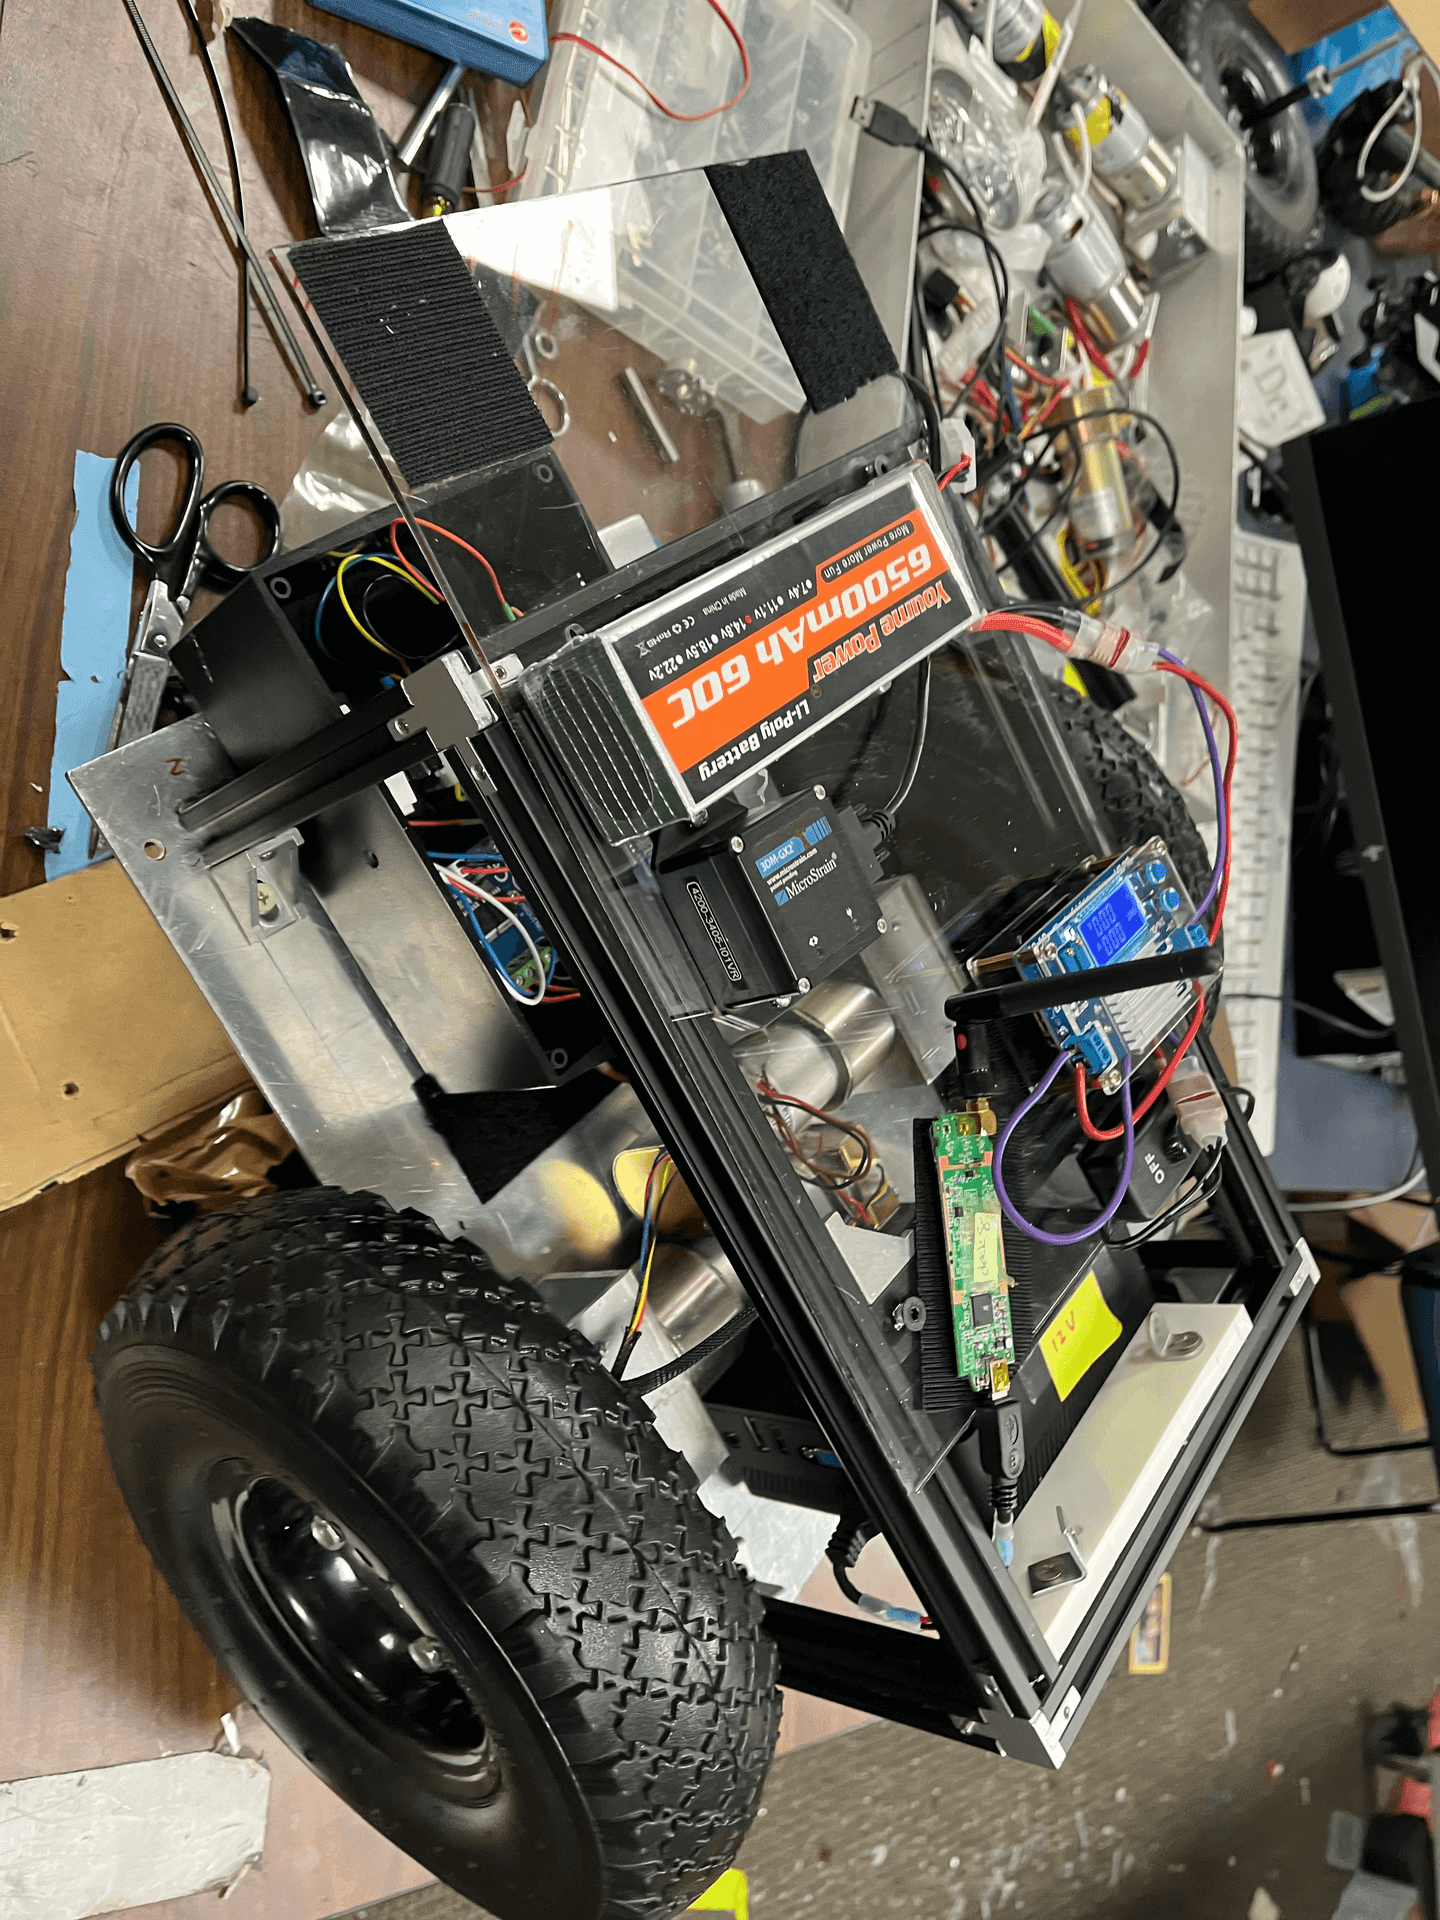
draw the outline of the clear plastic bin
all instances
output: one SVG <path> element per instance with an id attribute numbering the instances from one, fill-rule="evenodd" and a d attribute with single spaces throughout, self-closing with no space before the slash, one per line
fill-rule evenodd
<path id="1" fill-rule="evenodd" d="M 839 221 L 844 222 L 859 131 L 849 114 L 853 99 L 866 90 L 871 50 L 868 36 L 827 0 L 731 0 L 725 10 L 747 43 L 752 77 L 744 98 L 727 112 L 691 124 L 664 117 L 614 65 L 564 40 L 554 47 L 536 122 L 528 134 L 522 200 L 804 147 Z M 728 402 L 759 423 L 800 408 L 804 399 L 757 293 L 738 311 L 733 293 L 742 263 L 728 229 L 713 204 L 699 224 L 663 219 L 636 245 L 618 244 L 617 274 L 622 330 L 667 363 L 688 363 Z M 659 97 L 679 113 L 700 113 L 732 96 L 742 81 L 739 52 L 716 12 L 701 0 L 566 0 L 554 30 L 587 38 L 633 69 Z"/>

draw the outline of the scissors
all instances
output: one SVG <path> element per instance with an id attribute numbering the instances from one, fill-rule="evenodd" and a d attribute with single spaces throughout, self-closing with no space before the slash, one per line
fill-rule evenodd
<path id="1" fill-rule="evenodd" d="M 128 660 L 106 750 L 112 750 L 152 731 L 170 669 L 168 655 L 180 638 L 193 595 L 202 583 L 228 591 L 276 552 L 280 539 L 280 515 L 273 497 L 257 483 L 240 480 L 226 482 L 203 494 L 204 456 L 200 440 L 191 429 L 172 421 L 146 426 L 127 443 L 115 464 L 110 487 L 110 507 L 118 532 L 149 573 L 151 579 Z M 142 453 L 162 443 L 179 449 L 184 469 L 184 491 L 177 517 L 168 535 L 157 544 L 142 540 L 130 519 L 124 497 L 129 474 Z M 210 519 L 219 505 L 238 499 L 250 503 L 265 530 L 265 549 L 255 562 L 243 567 L 223 560 L 208 539 Z"/>

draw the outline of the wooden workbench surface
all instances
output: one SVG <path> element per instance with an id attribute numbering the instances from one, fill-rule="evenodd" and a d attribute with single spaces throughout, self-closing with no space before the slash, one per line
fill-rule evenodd
<path id="1" fill-rule="evenodd" d="M 308 409 L 259 314 L 253 318 L 254 376 L 263 397 L 250 412 L 239 405 L 237 269 L 119 0 L 7 0 L 0 37 L 0 311 L 4 317 L 0 436 L 6 467 L 0 560 L 0 896 L 42 883 L 43 862 L 20 832 L 45 822 L 76 449 L 113 455 L 139 426 L 166 417 L 191 425 L 204 443 L 210 480 L 253 477 L 281 499 L 324 420 Z M 212 1745 L 234 1696 L 151 1565 L 111 1480 L 91 1399 L 88 1355 L 95 1325 L 157 1240 L 119 1163 L 0 1216 L 0 1352 L 0 1780 L 102 1766 Z M 226 1904 L 236 1920 L 314 1920 L 428 1879 L 282 1754 L 270 1756 L 274 1778 L 266 1859 Z M 260 248 L 315 232 L 299 158 L 269 78 L 236 46 L 216 47 L 216 64 L 231 102 L 252 231 Z M 398 135 L 440 75 L 443 63 L 291 0 L 252 0 L 251 10 L 341 46 L 384 128 Z M 141 0 L 151 32 L 222 178 L 225 152 L 202 68 L 178 0 Z M 146 1920 L 189 1920 L 212 1909 L 213 1895 L 144 1909 Z M 166 473 L 146 473 L 141 518 L 165 505 Z"/>
<path id="2" fill-rule="evenodd" d="M 6 353 L 0 371 L 0 439 L 7 465 L 0 554 L 0 898 L 44 882 L 43 860 L 21 833 L 46 822 L 76 449 L 113 456 L 139 427 L 166 418 L 192 426 L 205 446 L 208 482 L 251 477 L 281 500 L 331 412 L 311 412 L 258 311 L 252 313 L 253 377 L 263 397 L 249 412 L 239 404 L 236 266 L 119 0 L 0 0 L 0 299 Z M 0 1217 L 0 1780 L 117 1764 L 210 1745 L 234 1696 L 151 1565 L 110 1477 L 91 1397 L 88 1355 L 95 1325 L 157 1241 L 119 1162 Z M 319 1920 L 428 1878 L 354 1817 L 249 1719 L 243 1731 L 271 1762 L 274 1779 L 265 1861 L 226 1905 L 234 1920 Z M 617 385 L 627 362 L 653 374 L 651 357 L 614 335 L 590 343 L 582 365 L 560 365 L 575 416 L 564 457 L 598 523 L 641 506 L 663 537 L 709 516 L 676 469 L 659 470 Z M 299 157 L 269 77 L 232 41 L 213 48 L 239 146 L 250 229 L 260 250 L 316 231 Z M 397 137 L 444 70 L 441 62 L 292 0 L 249 0 L 250 10 L 340 46 L 383 128 Z M 214 105 L 179 0 L 140 0 L 152 35 L 221 178 L 228 178 Z M 725 454 L 704 422 L 669 418 L 687 469 L 724 484 Z M 163 454 L 142 469 L 141 530 L 159 529 L 174 494 Z M 146 1920 L 196 1920 L 213 1895 L 144 1909 Z M 788 1734 L 825 1732 L 847 1719 L 816 1702 Z M 503 126 L 515 90 L 482 82 L 487 122 Z M 754 465 L 773 481 L 786 435 L 762 432 Z"/>

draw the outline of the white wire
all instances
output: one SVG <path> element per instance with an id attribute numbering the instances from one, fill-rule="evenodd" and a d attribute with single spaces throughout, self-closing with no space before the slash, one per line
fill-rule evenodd
<path id="1" fill-rule="evenodd" d="M 1027 122 L 1028 127 L 1032 129 L 1038 126 L 1044 115 L 1075 36 L 1084 6 L 1084 0 L 1077 0 L 1065 22 L 1054 53 L 1033 95 Z"/>
<path id="2" fill-rule="evenodd" d="M 1093 155 L 1088 126 L 1080 102 L 1073 102 L 1071 108 L 1071 117 L 1076 128 L 1082 161 L 1082 173 L 1080 191 L 1082 195 L 1088 192 L 1093 176 Z"/>
<path id="3" fill-rule="evenodd" d="M 454 868 L 442 865 L 439 870 L 458 889 L 482 901 L 503 917 L 520 935 L 534 960 L 537 969 L 538 983 L 534 995 L 526 994 L 509 976 L 503 965 L 496 968 L 502 984 L 516 1001 L 523 1005 L 534 1006 L 542 1002 L 546 988 L 546 965 L 531 934 L 521 921 L 506 905 Z"/>
<path id="4" fill-rule="evenodd" d="M 1405 66 L 1399 93 L 1368 135 L 1357 160 L 1356 175 L 1361 197 L 1371 204 L 1383 204 L 1397 195 L 1409 181 L 1421 150 L 1423 125 L 1420 85 L 1421 70 L 1427 66 L 1439 86 L 1440 73 L 1423 54 L 1416 54 Z M 1404 111 L 1408 102 L 1413 114 L 1414 129 L 1410 152 L 1403 168 L 1389 185 L 1382 189 L 1372 189 L 1365 184 L 1365 173 L 1373 148 L 1390 123 Z"/>
<path id="5" fill-rule="evenodd" d="M 1402 1198 L 1426 1179 L 1426 1170 L 1423 1164 L 1400 1184 L 1383 1192 L 1358 1195 L 1348 1199 L 1317 1202 L 1293 1202 L 1293 1211 L 1302 1214 L 1329 1212 L 1349 1212 Z"/>

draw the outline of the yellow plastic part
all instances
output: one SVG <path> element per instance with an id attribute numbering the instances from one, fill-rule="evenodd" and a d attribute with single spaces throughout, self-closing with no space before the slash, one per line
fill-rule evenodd
<path id="1" fill-rule="evenodd" d="M 735 1867 L 725 1873 L 694 1902 L 688 1912 L 704 1912 L 733 1916 L 733 1920 L 749 1920 L 748 1883 L 744 1872 Z"/>

